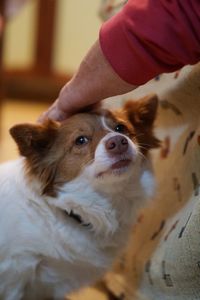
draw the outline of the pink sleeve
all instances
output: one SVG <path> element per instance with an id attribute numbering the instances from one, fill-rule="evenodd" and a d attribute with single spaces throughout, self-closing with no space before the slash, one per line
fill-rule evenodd
<path id="1" fill-rule="evenodd" d="M 127 82 L 136 85 L 141 85 L 161 73 L 174 71 L 187 64 L 193 64 L 199 61 L 200 57 L 200 0 L 129 0 L 128 2 L 120 12 L 103 25 L 100 31 L 100 42 L 103 53 L 113 68 L 119 76 Z"/>

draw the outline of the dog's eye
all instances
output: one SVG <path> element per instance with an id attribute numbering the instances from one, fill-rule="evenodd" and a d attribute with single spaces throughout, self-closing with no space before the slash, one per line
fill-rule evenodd
<path id="1" fill-rule="evenodd" d="M 128 131 L 127 127 L 126 126 L 122 124 L 118 124 L 114 129 L 116 132 L 123 133 L 127 133 Z"/>
<path id="2" fill-rule="evenodd" d="M 86 137 L 84 136 L 79 136 L 77 139 L 76 137 L 75 144 L 79 146 L 87 144 L 89 141 L 90 140 Z"/>

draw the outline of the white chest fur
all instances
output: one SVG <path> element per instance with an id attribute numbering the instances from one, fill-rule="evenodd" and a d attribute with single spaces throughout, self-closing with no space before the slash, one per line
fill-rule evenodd
<path id="1" fill-rule="evenodd" d="M 33 182 L 34 187 L 30 189 L 25 179 L 23 167 L 23 158 L 0 166 L 0 291 L 1 299 L 10 300 L 27 299 L 40 299 L 51 296 L 57 299 L 62 299 L 64 294 L 98 279 L 111 265 L 115 256 L 123 247 L 126 241 L 126 236 L 130 229 L 138 207 L 144 197 L 142 181 L 138 179 L 134 184 L 131 176 L 121 189 L 113 189 L 108 197 L 106 191 L 94 190 L 95 184 L 91 185 L 83 175 L 62 187 L 57 198 L 42 197 L 37 194 L 37 185 Z M 84 221 L 92 224 L 92 228 L 87 228 L 77 223 L 65 214 L 65 210 L 69 212 L 72 210 L 76 213 L 81 215 Z M 148 183 L 147 188 L 153 185 Z M 127 192 L 125 197 L 123 190 Z"/>

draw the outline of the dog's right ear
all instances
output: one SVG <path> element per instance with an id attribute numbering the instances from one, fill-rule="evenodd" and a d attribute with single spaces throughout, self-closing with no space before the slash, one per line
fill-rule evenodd
<path id="1" fill-rule="evenodd" d="M 13 138 L 17 144 L 18 146 L 19 151 L 22 156 L 29 157 L 37 155 L 37 156 L 41 156 L 45 155 L 48 150 L 52 145 L 54 142 L 56 138 L 59 126 L 57 122 L 49 120 L 48 120 L 43 124 L 33 124 L 22 124 L 16 125 L 10 129 L 10 133 Z"/>
<path id="2" fill-rule="evenodd" d="M 137 101 L 129 101 L 125 103 L 124 110 L 126 112 L 128 119 L 131 123 L 135 129 L 136 133 L 138 137 L 139 144 L 143 147 L 145 153 L 146 152 L 152 148 L 156 148 L 160 146 L 160 142 L 154 135 L 154 123 L 156 118 L 158 106 L 158 99 L 157 95 L 153 94 L 152 95 L 148 95 L 144 97 Z"/>

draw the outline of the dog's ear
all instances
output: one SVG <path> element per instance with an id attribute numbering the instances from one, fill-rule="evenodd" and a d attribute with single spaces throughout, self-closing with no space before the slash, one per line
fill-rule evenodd
<path id="1" fill-rule="evenodd" d="M 156 94 L 152 94 L 145 97 L 137 101 L 129 101 L 125 104 L 124 108 L 127 113 L 129 121 L 135 126 L 141 126 L 152 127 L 156 117 L 158 105 L 158 98 Z"/>
<path id="2" fill-rule="evenodd" d="M 43 156 L 50 148 L 54 142 L 56 138 L 59 126 L 59 124 L 53 121 L 49 120 L 48 120 L 43 124 L 33 124 L 22 124 L 16 125 L 10 129 L 10 133 L 13 138 L 17 144 L 19 149 L 19 151 L 22 156 L 29 157 L 33 155 Z"/>
<path id="3" fill-rule="evenodd" d="M 142 147 L 147 150 L 151 148 L 155 148 L 160 146 L 160 141 L 155 137 L 153 132 L 154 122 L 156 118 L 158 105 L 158 99 L 157 95 L 153 94 L 145 97 L 137 101 L 128 101 L 124 106 L 125 113 L 127 114 L 128 119 L 132 124 L 135 129 L 139 142 Z"/>

